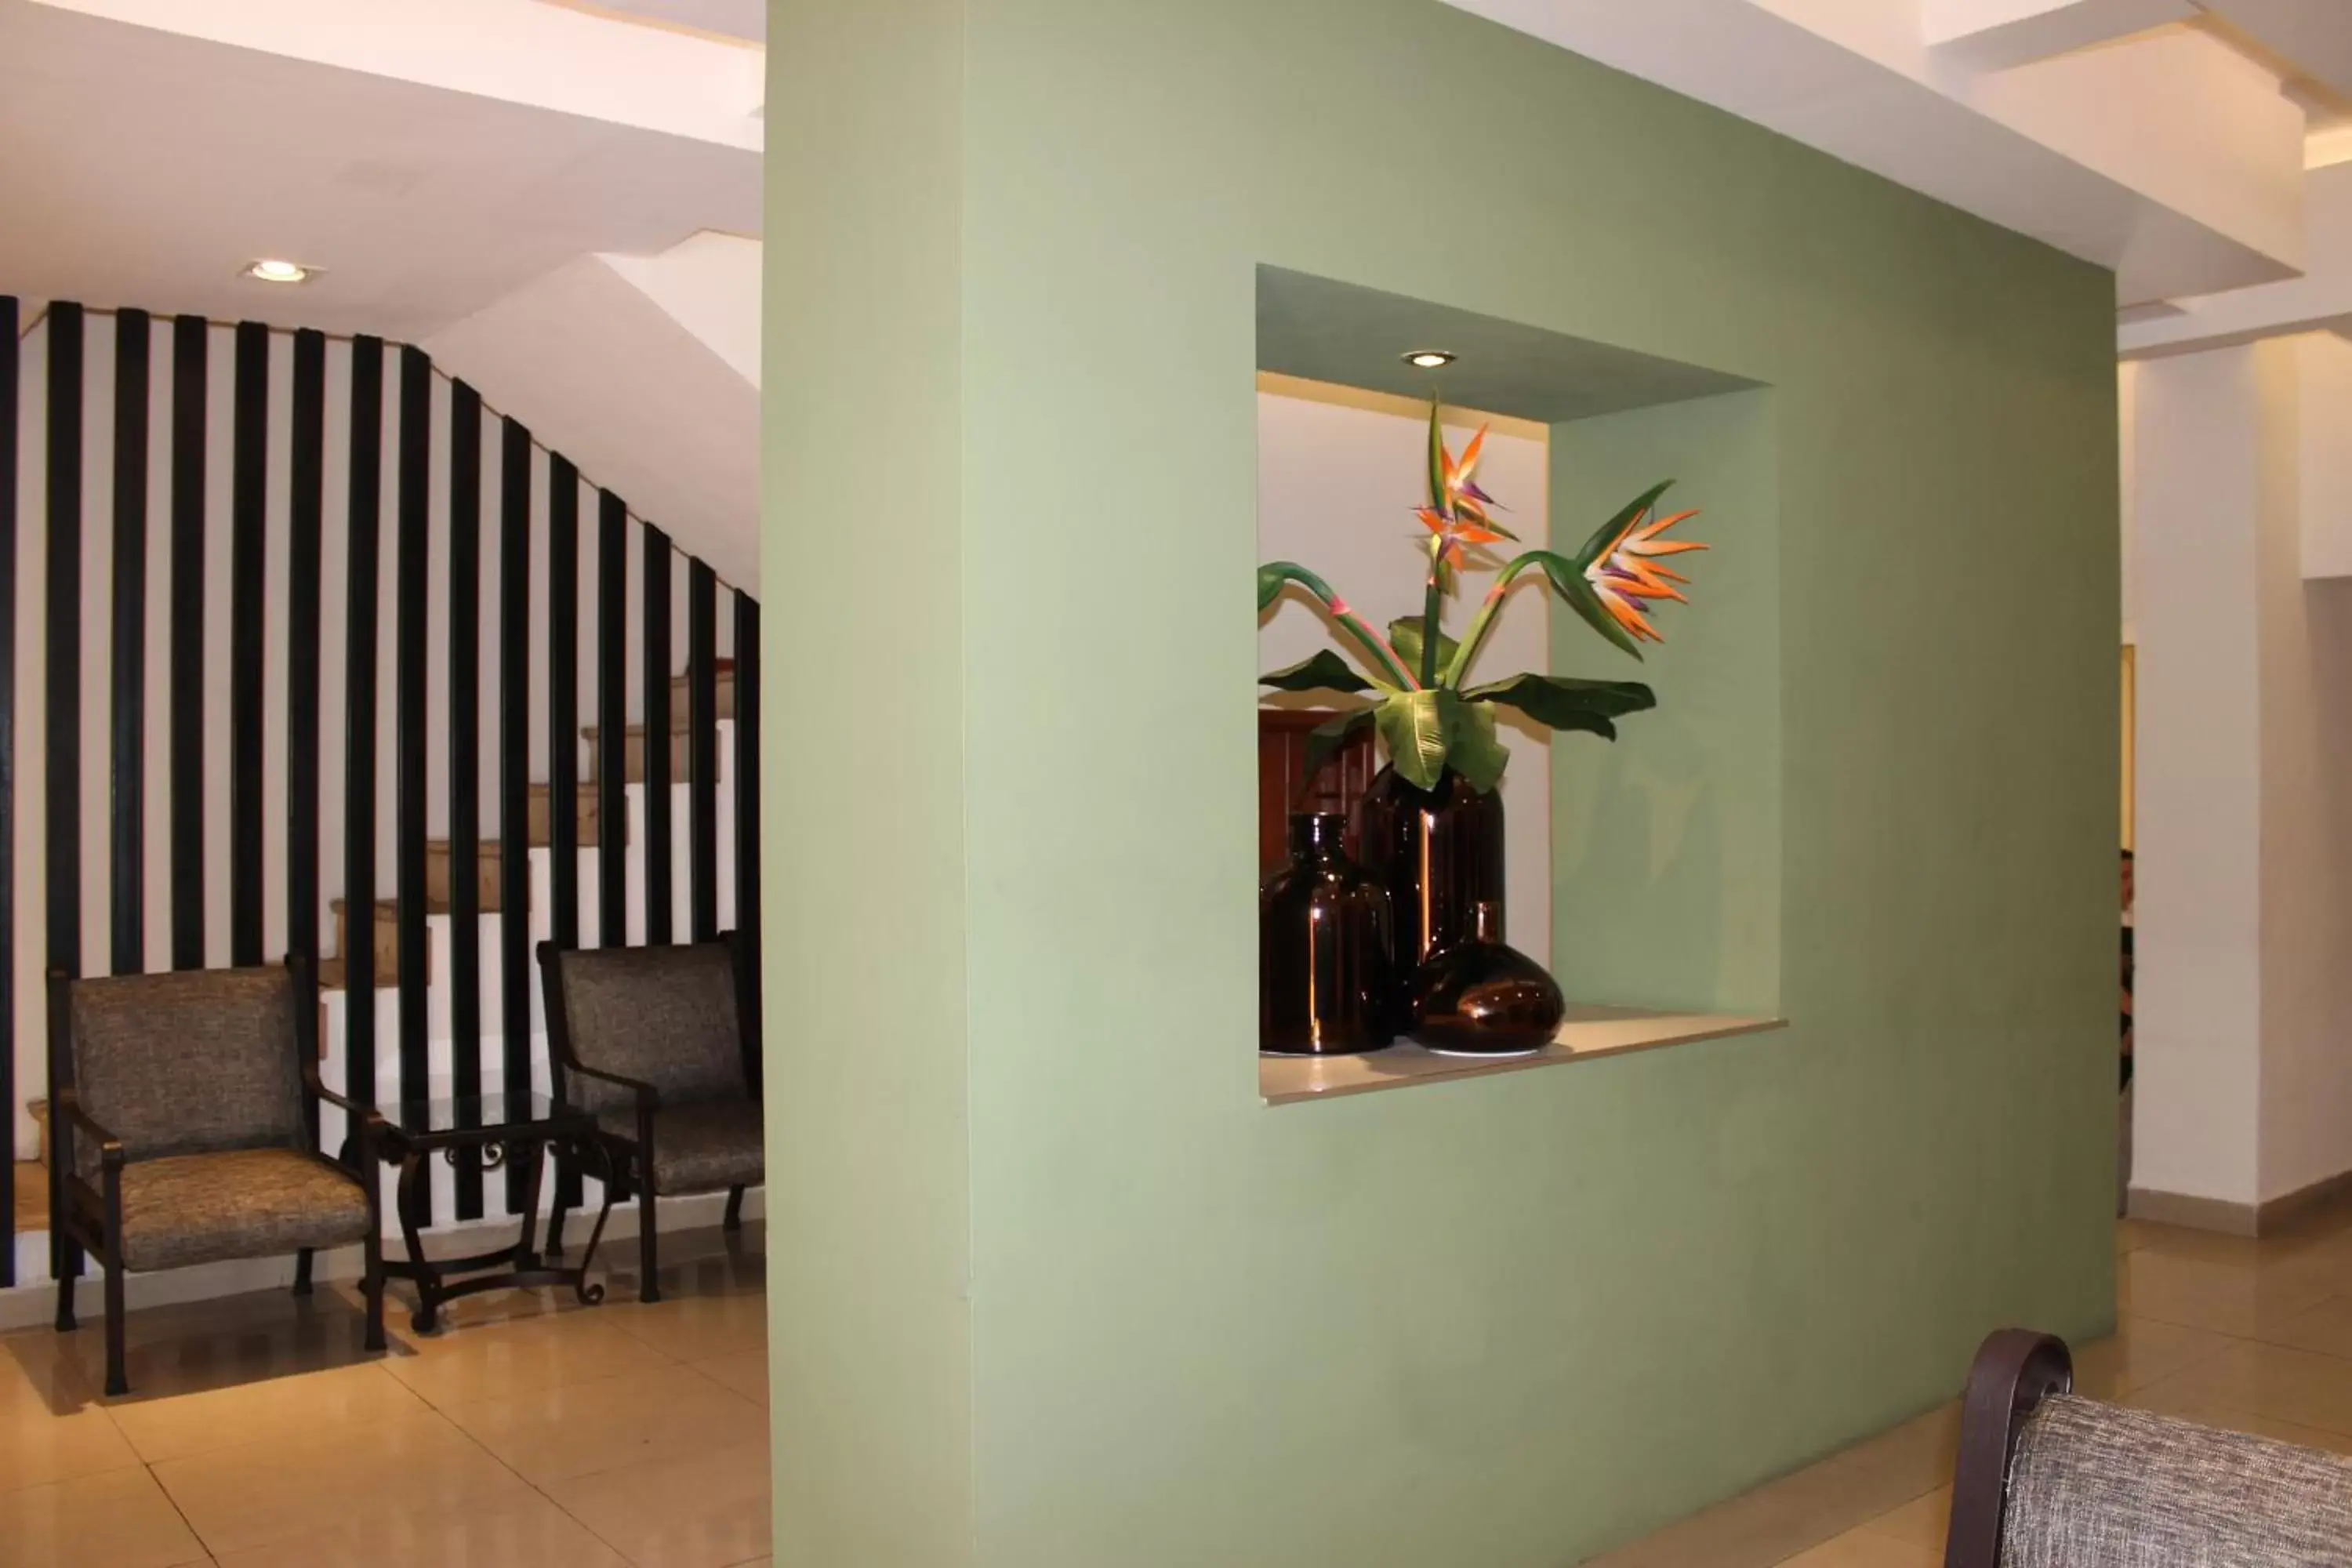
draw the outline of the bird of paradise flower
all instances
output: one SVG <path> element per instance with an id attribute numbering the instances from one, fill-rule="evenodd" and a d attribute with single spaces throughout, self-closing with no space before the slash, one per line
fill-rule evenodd
<path id="1" fill-rule="evenodd" d="M 1310 732 L 1306 759 L 1307 775 L 1360 725 L 1374 723 L 1400 777 L 1432 790 L 1449 766 L 1484 793 L 1497 784 L 1508 757 L 1496 734 L 1495 705 L 1509 706 L 1556 731 L 1580 731 L 1614 739 L 1614 719 L 1655 706 L 1654 693 L 1641 682 L 1590 680 L 1528 672 L 1478 686 L 1463 685 L 1514 582 L 1532 569 L 1599 635 L 1639 659 L 1642 641 L 1663 641 L 1651 615 L 1656 601 L 1685 602 L 1688 579 L 1664 563 L 1706 544 L 1665 534 L 1696 511 L 1656 517 L 1654 508 L 1672 480 L 1645 490 L 1604 523 L 1572 557 L 1546 549 L 1527 550 L 1502 566 L 1464 637 L 1459 642 L 1443 632 L 1442 604 L 1472 551 L 1517 538 L 1491 515 L 1501 504 L 1475 482 L 1487 430 L 1483 426 L 1455 456 L 1444 440 L 1438 405 L 1433 402 L 1429 424 L 1427 500 L 1413 514 L 1426 530 L 1424 614 L 1390 622 L 1385 637 L 1368 624 L 1318 575 L 1294 562 L 1270 562 L 1258 568 L 1259 609 L 1269 609 L 1286 584 L 1297 583 L 1321 604 L 1360 648 L 1373 674 L 1367 679 L 1330 648 L 1262 679 L 1262 684 L 1288 691 L 1323 689 L 1378 693 L 1373 704 L 1343 714 Z"/>

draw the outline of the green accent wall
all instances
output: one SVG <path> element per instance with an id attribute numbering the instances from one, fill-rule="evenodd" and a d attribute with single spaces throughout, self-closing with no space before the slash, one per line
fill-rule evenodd
<path id="1" fill-rule="evenodd" d="M 2112 1321 L 2116 423 L 2109 276 L 1727 117 L 1428 0 L 865 0 L 772 7 L 766 448 L 769 1232 L 779 1563 L 1048 1568 L 1562 1563 L 1630 1537 L 1949 1396 L 1981 1332 L 2013 1321 L 2087 1337 Z M 1262 263 L 1723 372 L 1764 389 L 1555 426 L 1554 532 L 1567 541 L 1669 456 L 1717 545 L 1653 668 L 1665 706 L 1607 755 L 1556 748 L 1560 968 L 1580 994 L 1696 1004 L 1776 999 L 1791 1029 L 1604 1063 L 1271 1110 L 1255 1094 L 1255 291 Z M 1633 666 L 1559 626 L 1580 673 Z"/>

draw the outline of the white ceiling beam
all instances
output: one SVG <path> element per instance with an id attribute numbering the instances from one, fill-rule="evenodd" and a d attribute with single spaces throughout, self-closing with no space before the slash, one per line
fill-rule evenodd
<path id="1" fill-rule="evenodd" d="M 2001 69 L 2112 41 L 2193 16 L 2197 9 L 2190 0 L 1920 0 L 1923 35 L 1929 47 L 1979 69 Z"/>
<path id="2" fill-rule="evenodd" d="M 54 8 L 265 53 L 753 151 L 763 149 L 764 52 L 739 43 L 626 23 L 576 8 L 526 0 L 37 0 Z"/>
<path id="3" fill-rule="evenodd" d="M 2118 328 L 2118 353 L 2125 359 L 2148 358 L 2226 346 L 2315 330 L 2343 330 L 2352 326 L 2352 163 L 2314 169 L 2305 176 L 2310 225 L 2309 269 L 2301 277 L 2224 292 L 2178 299 L 2168 314 L 2140 313 L 2126 319 Z"/>
<path id="4" fill-rule="evenodd" d="M 2352 95 L 2352 8 L 2342 0 L 2203 0 L 2205 8 L 2309 78 L 2341 94 Z"/>
<path id="5" fill-rule="evenodd" d="M 1447 0 L 1454 5 L 1745 118 L 1845 161 L 2116 271 L 2121 307 L 2288 277 L 2303 261 L 2300 175 L 2305 163 L 2301 114 L 2260 71 L 2219 40 L 2180 28 L 1992 73 L 1942 56 L 1923 40 L 1917 0 L 1643 0 L 1639 5 L 1591 0 Z M 2156 68 L 2154 88 L 2097 56 L 2131 56 Z"/>

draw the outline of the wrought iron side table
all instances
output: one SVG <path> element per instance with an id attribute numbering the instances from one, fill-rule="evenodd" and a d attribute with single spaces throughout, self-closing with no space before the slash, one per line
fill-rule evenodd
<path id="1" fill-rule="evenodd" d="M 378 1153 L 384 1163 L 399 1166 L 395 1205 L 405 1245 L 406 1259 L 384 1259 L 385 1275 L 415 1282 L 420 1302 L 411 1322 L 420 1333 L 436 1329 L 440 1307 L 451 1299 L 491 1289 L 553 1285 L 570 1287 L 583 1305 L 601 1303 L 605 1289 L 586 1278 L 612 1205 L 613 1169 L 592 1115 L 539 1093 L 492 1093 L 387 1104 L 381 1109 L 386 1124 L 378 1133 Z M 487 1172 L 519 1161 L 527 1173 L 519 1238 L 509 1247 L 459 1258 L 432 1258 L 426 1255 L 420 1231 L 422 1202 L 436 1152 L 453 1163 L 476 1161 Z M 585 1247 L 572 1267 L 553 1266 L 537 1245 L 538 1212 L 545 1152 L 551 1146 L 572 1152 L 602 1177 L 603 1203 Z"/>

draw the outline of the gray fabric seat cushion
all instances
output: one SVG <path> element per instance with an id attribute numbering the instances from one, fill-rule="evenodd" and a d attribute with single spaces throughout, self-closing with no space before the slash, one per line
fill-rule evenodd
<path id="1" fill-rule="evenodd" d="M 290 976 L 279 966 L 85 979 L 72 983 L 69 1001 L 75 1080 L 85 1110 L 122 1142 L 130 1160 L 241 1148 L 299 1146 L 307 1141 Z M 96 1180 L 99 1150 L 87 1135 L 75 1139 L 76 1166 L 85 1180 Z"/>
<path id="2" fill-rule="evenodd" d="M 133 1270 L 163 1269 L 226 1259 L 271 1256 L 362 1241 L 370 1226 L 366 1193 L 355 1178 L 320 1158 L 281 1148 L 179 1155 L 128 1163 L 121 1173 L 123 1263 Z"/>
<path id="3" fill-rule="evenodd" d="M 2074 1397 L 2057 1397 L 2043 1401 L 2021 1434 L 2011 1474 L 2000 1562 L 2007 1568 L 2337 1568 L 2352 1563 L 2352 1458 Z"/>
<path id="4" fill-rule="evenodd" d="M 655 1112 L 653 1176 L 655 1192 L 666 1195 L 759 1184 L 764 1181 L 763 1125 L 761 1105 L 747 1099 L 663 1106 Z M 614 1136 L 634 1142 L 637 1132 L 634 1110 L 607 1110 L 599 1116 L 600 1126 Z"/>
<path id="5" fill-rule="evenodd" d="M 666 1104 L 742 1099 L 746 1093 L 733 943 L 719 941 L 690 944 L 573 951 L 554 954 L 568 1039 L 573 1056 L 586 1067 L 653 1085 Z M 572 1103 L 593 1111 L 634 1106 L 630 1090 L 577 1073 L 565 1080 Z"/>

